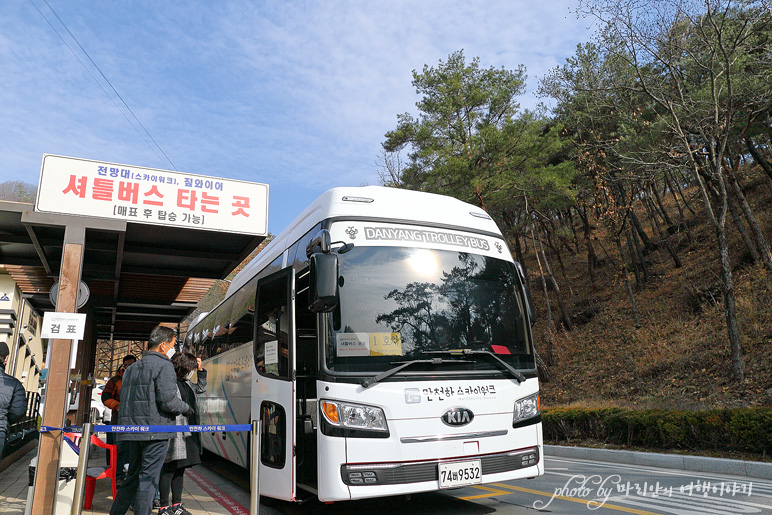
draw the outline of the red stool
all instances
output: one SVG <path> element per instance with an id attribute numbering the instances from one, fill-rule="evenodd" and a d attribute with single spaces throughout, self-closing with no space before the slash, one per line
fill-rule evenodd
<path id="1" fill-rule="evenodd" d="M 91 435 L 91 442 L 98 447 L 107 449 L 110 454 L 110 467 L 94 467 L 88 468 L 86 478 L 85 490 L 84 509 L 91 509 L 97 479 L 109 478 L 111 482 L 113 499 L 115 499 L 117 490 L 116 482 L 117 462 L 117 446 L 112 444 L 108 444 L 104 442 L 95 435 Z"/>

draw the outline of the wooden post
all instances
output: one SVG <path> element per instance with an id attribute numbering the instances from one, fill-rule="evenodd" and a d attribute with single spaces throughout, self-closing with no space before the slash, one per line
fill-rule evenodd
<path id="1" fill-rule="evenodd" d="M 38 462 L 35 477 L 31 515 L 53 515 L 59 478 L 60 449 L 62 438 L 61 431 L 41 433 L 38 452 Z M 69 384 L 71 339 L 54 339 L 49 363 L 48 378 L 46 386 L 46 397 L 42 425 L 62 428 L 66 413 L 67 393 Z M 56 308 L 56 312 L 75 313 L 77 294 L 81 273 L 85 240 L 85 227 L 66 226 L 59 282 L 59 290 Z"/>
<path id="2" fill-rule="evenodd" d="M 92 303 L 88 303 L 87 319 L 85 327 L 84 337 L 78 351 L 78 361 L 76 367 L 80 374 L 80 381 L 78 387 L 79 397 L 79 401 L 77 409 L 76 423 L 80 425 L 90 421 L 91 402 L 92 394 L 92 385 L 88 378 L 95 368 L 95 359 L 97 343 L 95 337 L 93 309 L 91 309 Z"/>

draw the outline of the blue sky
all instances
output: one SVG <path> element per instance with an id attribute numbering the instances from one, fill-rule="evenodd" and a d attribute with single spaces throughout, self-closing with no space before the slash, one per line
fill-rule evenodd
<path id="1" fill-rule="evenodd" d="M 305 206 L 329 187 L 378 184 L 377 165 L 384 134 L 395 126 L 397 113 L 414 112 L 418 98 L 411 84 L 411 70 L 432 66 L 462 48 L 467 58 L 480 57 L 482 67 L 527 68 L 529 92 L 519 99 L 524 108 L 535 107 L 537 79 L 575 53 L 576 45 L 591 38 L 589 22 L 572 14 L 576 1 L 527 2 L 507 0 L 475 1 L 243 1 L 197 2 L 46 0 L 68 28 L 61 25 L 44 0 L 6 0 L 0 13 L 0 181 L 17 180 L 37 184 L 43 153 L 266 183 L 270 185 L 269 230 L 277 235 Z M 149 139 L 81 49 L 78 41 L 164 152 L 148 144 Z M 49 24 L 46 17 L 77 55 L 77 59 Z"/>

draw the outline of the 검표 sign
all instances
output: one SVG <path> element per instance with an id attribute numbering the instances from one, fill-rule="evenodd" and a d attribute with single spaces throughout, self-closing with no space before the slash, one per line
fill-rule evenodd
<path id="1" fill-rule="evenodd" d="M 44 312 L 43 325 L 42 324 L 41 338 L 67 339 L 76 340 L 83 339 L 85 328 L 86 314 L 74 313 Z"/>
<path id="2" fill-rule="evenodd" d="M 267 235 L 268 188 L 266 184 L 219 178 L 46 154 L 43 158 L 35 211 L 116 219 L 131 222 L 258 235 Z"/>

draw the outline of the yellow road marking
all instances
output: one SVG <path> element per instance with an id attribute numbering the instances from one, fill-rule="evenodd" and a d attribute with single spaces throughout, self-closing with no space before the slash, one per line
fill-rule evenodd
<path id="1" fill-rule="evenodd" d="M 552 493 L 499 483 L 492 483 L 497 487 L 506 489 L 508 490 L 499 490 L 485 486 L 479 485 L 470 485 L 474 488 L 487 491 L 490 493 L 472 496 L 460 497 L 461 500 L 472 500 L 500 495 L 506 495 L 512 493 L 511 490 L 534 494 L 551 498 L 554 497 Z M 658 513 L 605 503 L 601 506 L 608 509 L 641 515 L 663 515 Z M 587 505 L 589 501 L 587 499 L 575 498 L 566 496 L 556 495 L 554 498 Z"/>
<path id="2" fill-rule="evenodd" d="M 459 499 L 466 500 L 473 500 L 478 499 L 500 495 L 507 495 L 512 492 L 504 490 L 499 490 L 480 485 L 470 485 L 474 488 L 487 491 L 490 493 L 472 496 L 462 497 Z"/>
<path id="3" fill-rule="evenodd" d="M 658 513 L 615 505 L 604 503 L 602 507 L 614 510 L 641 515 L 663 515 Z M 554 494 L 550 493 L 501 483 L 494 483 L 495 486 L 523 492 L 546 496 L 551 498 Z M 565 496 L 555 496 L 555 498 L 588 505 L 588 500 L 586 499 L 576 498 Z"/>

